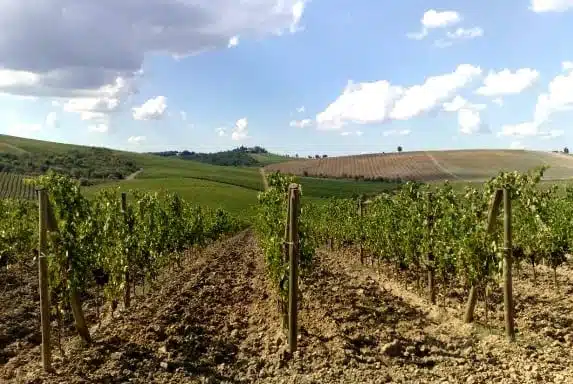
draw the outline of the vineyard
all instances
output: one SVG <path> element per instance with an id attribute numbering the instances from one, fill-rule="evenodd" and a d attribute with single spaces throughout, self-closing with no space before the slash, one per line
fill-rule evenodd
<path id="1" fill-rule="evenodd" d="M 573 158 L 567 155 L 548 152 L 517 150 L 481 150 L 456 150 L 371 154 L 314 159 L 303 159 L 269 165 L 265 167 L 268 173 L 278 171 L 282 173 L 325 178 L 359 179 L 374 181 L 408 180 L 422 182 L 451 180 L 468 181 L 478 181 L 482 182 L 497 175 L 501 171 L 511 171 L 516 170 L 522 172 L 541 166 L 550 166 L 545 175 L 545 179 L 565 179 L 573 177 Z"/>
<path id="2" fill-rule="evenodd" d="M 371 199 L 333 198 L 327 201 L 305 200 L 304 184 L 298 186 L 296 178 L 275 173 L 267 174 L 268 189 L 259 194 L 256 218 L 248 231 L 228 214 L 191 205 L 175 195 L 130 191 L 128 199 L 112 189 L 103 189 L 91 201 L 83 197 L 75 180 L 53 174 L 36 178 L 31 183 L 40 188 L 40 206 L 29 201 L 0 200 L 0 255 L 5 274 L 21 272 L 39 245 L 40 261 L 47 261 L 52 312 L 49 316 L 58 331 L 52 368 L 72 382 L 282 382 L 296 376 L 303 382 L 570 382 L 573 339 L 572 295 L 573 273 L 569 252 L 573 242 L 573 187 L 538 188 L 546 168 L 525 173 L 502 172 L 479 188 L 467 187 L 461 196 L 447 182 L 438 188 L 411 182 Z M 0 327 L 0 378 L 14 381 L 21 375 L 50 383 L 59 380 L 39 368 L 47 360 L 38 329 L 27 331 L 28 350 L 19 351 L 17 335 L 24 333 L 9 315 L 8 329 Z M 101 292 L 112 317 L 100 315 Z M 72 330 L 79 335 L 84 344 L 73 343 Z M 102 330 L 88 326 L 103 321 Z"/>
<path id="3" fill-rule="evenodd" d="M 35 196 L 35 191 L 33 186 L 23 183 L 24 177 L 17 174 L 4 172 L 0 172 L 0 199 L 4 198 L 23 199 L 33 199 Z"/>

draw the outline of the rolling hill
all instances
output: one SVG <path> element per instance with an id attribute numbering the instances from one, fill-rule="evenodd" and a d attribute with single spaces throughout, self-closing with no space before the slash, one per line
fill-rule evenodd
<path id="1" fill-rule="evenodd" d="M 361 155 L 288 161 L 284 163 L 272 164 L 265 167 L 266 172 L 277 171 L 304 176 L 335 178 L 357 178 L 369 180 L 414 180 L 426 182 L 441 181 L 447 180 L 465 182 L 483 181 L 493 176 L 502 170 L 509 171 L 525 171 L 541 165 L 551 166 L 546 173 L 545 180 L 560 180 L 573 178 L 573 156 L 559 153 L 521 150 L 485 150 L 455 150 Z"/>
<path id="2" fill-rule="evenodd" d="M 90 179 L 83 188 L 84 193 L 89 196 L 106 187 L 117 187 L 122 190 L 137 189 L 152 191 L 164 190 L 176 192 L 189 201 L 212 207 L 221 207 L 235 214 L 242 215 L 251 215 L 257 200 L 257 194 L 265 188 L 259 167 L 229 166 L 212 165 L 202 162 L 182 159 L 176 156 L 164 156 L 58 143 L 0 135 L 0 165 L 8 165 L 3 178 L 6 182 L 4 197 L 33 198 L 35 194 L 19 184 L 23 175 L 39 174 L 51 167 L 80 178 L 85 175 L 100 176 Z M 396 183 L 384 183 L 348 180 L 330 180 L 308 177 L 300 177 L 305 199 L 316 199 L 333 196 L 344 197 L 360 194 L 375 194 L 395 187 Z M 279 161 L 283 162 L 290 158 L 268 153 L 247 154 L 261 164 L 271 164 Z"/>

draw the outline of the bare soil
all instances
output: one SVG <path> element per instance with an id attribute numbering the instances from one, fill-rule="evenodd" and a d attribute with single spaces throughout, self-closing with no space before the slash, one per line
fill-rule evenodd
<path id="1" fill-rule="evenodd" d="M 24 349 L 12 348 L 0 363 L 0 383 L 13 383 L 336 383 L 573 383 L 573 270 L 570 265 L 558 270 L 559 290 L 554 289 L 552 271 L 539 267 L 537 283 L 533 283 L 526 267 L 514 281 L 518 335 L 515 344 L 505 342 L 500 297 L 493 292 L 488 323 L 484 325 L 483 304 L 479 304 L 476 325 L 461 324 L 464 297 L 449 294 L 444 307 L 429 304 L 399 279 L 379 271 L 375 266 L 362 266 L 355 251 L 348 249 L 334 252 L 318 251 L 314 268 L 302 281 L 299 349 L 293 356 L 289 355 L 272 288 L 266 277 L 263 257 L 251 232 L 246 230 L 236 236 L 211 245 L 201 252 L 191 253 L 182 268 L 165 274 L 148 294 L 139 297 L 128 311 L 120 311 L 92 330 L 94 343 L 87 347 L 80 344 L 76 336 L 64 339 L 65 360 L 54 350 L 54 374 L 42 374 L 37 336 Z M 29 340 L 31 334 L 37 334 L 35 286 L 31 282 L 4 290 L 11 299 L 1 300 L 0 324 L 22 323 L 28 333 L 0 329 L 0 339 L 12 345 Z"/>

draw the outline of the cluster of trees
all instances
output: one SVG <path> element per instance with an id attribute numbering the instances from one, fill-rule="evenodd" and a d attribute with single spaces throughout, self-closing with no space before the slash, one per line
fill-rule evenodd
<path id="1" fill-rule="evenodd" d="M 64 152 L 39 152 L 18 154 L 8 153 L 0 153 L 0 172 L 15 173 L 29 175 L 38 175 L 43 174 L 50 170 L 81 180 L 83 184 L 89 184 L 96 180 L 119 180 L 136 171 L 138 167 L 136 163 L 128 157 L 106 148 L 89 147 L 84 149 L 75 149 Z"/>
<path id="2" fill-rule="evenodd" d="M 241 146 L 232 150 L 209 153 L 203 153 L 185 150 L 183 151 L 171 151 L 155 152 L 151 154 L 166 157 L 178 157 L 187 160 L 191 160 L 214 165 L 227 166 L 257 166 L 262 164 L 250 155 L 253 154 L 265 154 L 269 152 L 260 146 L 250 147 Z"/>
<path id="3" fill-rule="evenodd" d="M 239 146 L 241 147 L 236 148 L 231 151 L 235 152 L 250 153 L 259 154 L 266 154 L 269 152 L 264 148 L 259 146 L 251 147 Z"/>

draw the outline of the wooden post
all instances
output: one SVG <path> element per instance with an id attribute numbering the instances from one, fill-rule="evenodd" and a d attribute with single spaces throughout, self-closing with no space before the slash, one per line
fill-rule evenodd
<path id="1" fill-rule="evenodd" d="M 131 292 L 130 291 L 130 268 L 131 266 L 129 262 L 130 258 L 128 253 L 126 256 L 128 260 L 127 267 L 125 274 L 124 300 L 124 306 L 126 309 L 130 307 Z M 124 222 L 126 221 L 127 203 L 126 197 L 126 193 L 122 191 L 121 196 L 121 210 L 123 217 Z"/>
<path id="2" fill-rule="evenodd" d="M 297 337 L 298 333 L 297 324 L 298 316 L 297 312 L 298 290 L 298 270 L 299 248 L 298 220 L 300 205 L 300 192 L 298 184 L 291 184 L 289 187 L 289 211 L 288 215 L 289 219 L 289 240 L 288 244 L 289 250 L 289 314 L 288 335 L 289 347 L 290 353 L 294 353 L 297 349 Z"/>
<path id="3" fill-rule="evenodd" d="M 78 333 L 83 340 L 87 344 L 91 343 L 91 337 L 86 323 L 79 292 L 78 292 L 77 288 L 72 285 L 70 289 L 69 298 L 73 316 L 75 321 L 75 326 Z"/>
<path id="4" fill-rule="evenodd" d="M 500 208 L 503 195 L 503 190 L 499 189 L 498 188 L 492 197 L 488 214 L 488 221 L 487 230 L 490 234 L 494 233 L 497 220 L 497 216 Z M 464 323 L 472 323 L 474 319 L 475 307 L 477 303 L 477 289 L 473 283 L 470 289 L 468 300 L 464 316 Z"/>
<path id="5" fill-rule="evenodd" d="M 358 214 L 360 222 L 359 223 L 359 230 L 360 234 L 359 247 L 360 260 L 361 264 L 364 264 L 363 242 L 363 226 L 362 224 L 363 212 L 362 197 L 359 197 L 358 202 Z"/>
<path id="6" fill-rule="evenodd" d="M 39 207 L 39 244 L 38 255 L 39 277 L 40 313 L 42 337 L 41 352 L 43 370 L 47 372 L 52 372 L 51 361 L 51 347 L 50 324 L 50 309 L 48 268 L 46 256 L 44 253 L 46 249 L 47 223 L 47 218 L 48 214 L 47 207 L 47 193 L 42 189 L 38 189 Z"/>
<path id="7" fill-rule="evenodd" d="M 503 266 L 504 288 L 504 301 L 506 336 L 509 341 L 515 341 L 514 318 L 513 298 L 512 289 L 512 239 L 511 216 L 511 191 L 507 188 L 503 190 L 504 212 L 504 255 Z"/>
<path id="8" fill-rule="evenodd" d="M 289 241 L 290 222 L 291 202 L 291 196 L 290 187 L 289 185 L 289 190 L 287 196 L 287 213 L 285 229 L 284 237 L 285 241 L 285 245 L 283 251 L 283 260 L 285 263 L 289 261 L 289 249 L 287 245 Z"/>
<path id="9" fill-rule="evenodd" d="M 428 291 L 429 297 L 431 304 L 436 304 L 436 296 L 435 277 L 434 258 L 433 251 L 434 250 L 430 249 L 427 256 L 428 269 L 427 273 L 428 283 Z M 432 207 L 433 197 L 433 192 L 428 192 L 428 204 L 427 229 L 429 241 L 429 244 L 431 244 L 432 229 L 434 221 L 434 217 L 431 211 Z"/>

